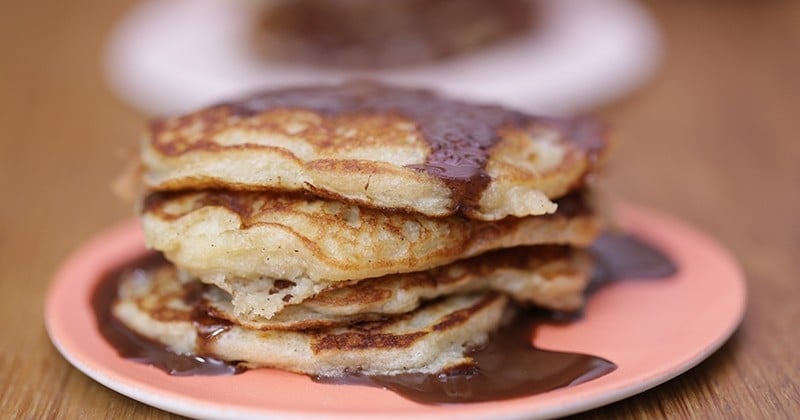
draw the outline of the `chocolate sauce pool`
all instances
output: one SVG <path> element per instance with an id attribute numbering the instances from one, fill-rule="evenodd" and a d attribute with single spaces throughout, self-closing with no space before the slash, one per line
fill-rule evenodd
<path id="1" fill-rule="evenodd" d="M 459 368 L 437 374 L 404 374 L 393 376 L 364 376 L 356 373 L 339 378 L 311 378 L 322 383 L 377 386 L 391 390 L 408 399 L 428 404 L 464 403 L 501 400 L 532 395 L 564 387 L 573 386 L 602 376 L 616 369 L 616 365 L 611 361 L 592 355 L 536 349 L 531 343 L 531 337 L 537 324 L 574 319 L 574 316 L 540 311 L 527 311 L 522 313 L 509 325 L 490 335 L 489 341 L 482 347 L 469 350 L 468 354 L 476 361 L 475 366 Z M 226 362 L 207 356 L 174 354 L 158 343 L 140 336 L 129 329 L 113 316 L 110 310 L 120 281 L 126 273 L 167 263 L 161 256 L 152 254 L 112 271 L 99 283 L 92 297 L 92 303 L 101 333 L 121 356 L 138 362 L 152 365 L 171 375 L 179 376 L 200 375 L 231 375 L 245 370 L 236 362 Z M 591 248 L 598 260 L 598 268 L 587 294 L 612 281 L 666 277 L 676 273 L 676 267 L 665 255 L 636 237 L 617 233 L 605 233 Z M 194 311 L 192 319 L 198 327 L 200 342 L 208 342 L 231 325 L 226 321 L 213 318 L 203 311 Z"/>
<path id="2" fill-rule="evenodd" d="M 116 349 L 120 356 L 138 362 L 154 366 L 173 376 L 209 375 L 230 375 L 245 371 L 236 364 L 204 356 L 194 355 L 190 356 L 176 354 L 168 350 L 160 343 L 143 337 L 131 330 L 116 318 L 111 311 L 111 306 L 117 294 L 118 286 L 124 276 L 138 269 L 146 269 L 169 263 L 159 254 L 150 254 L 118 268 L 107 274 L 94 291 L 91 301 L 101 335 Z"/>
<path id="3" fill-rule="evenodd" d="M 476 361 L 476 366 L 468 366 L 436 374 L 403 374 L 391 376 L 366 376 L 355 374 L 342 377 L 313 377 L 319 383 L 377 386 L 391 390 L 408 399 L 425 404 L 464 403 L 501 400 L 532 395 L 559 388 L 576 385 L 604 375 L 616 369 L 616 365 L 609 361 L 592 355 L 544 350 L 531 346 L 531 335 L 535 325 L 546 320 L 544 314 L 525 313 L 517 316 L 513 323 L 492 334 L 486 345 L 466 352 Z"/>

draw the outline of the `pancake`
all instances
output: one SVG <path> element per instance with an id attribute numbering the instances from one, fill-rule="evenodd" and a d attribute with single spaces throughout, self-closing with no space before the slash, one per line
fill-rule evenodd
<path id="1" fill-rule="evenodd" d="M 142 161 L 146 188 L 159 191 L 203 189 L 302 191 L 366 207 L 410 211 L 438 218 L 459 213 L 478 220 L 499 220 L 508 216 L 520 217 L 553 213 L 557 207 L 552 201 L 579 187 L 607 150 L 603 127 L 591 120 L 536 117 L 493 106 L 473 105 L 445 99 L 428 91 L 394 88 L 367 82 L 353 82 L 340 85 L 297 88 L 271 91 L 207 108 L 187 115 L 154 121 L 142 143 Z"/>
<path id="2" fill-rule="evenodd" d="M 412 312 L 380 321 L 362 323 L 349 326 L 307 331 L 263 331 L 250 329 L 221 320 L 211 322 L 197 310 L 202 301 L 193 302 L 194 291 L 174 276 L 154 275 L 138 270 L 127 276 L 120 285 L 119 296 L 112 306 L 112 313 L 130 329 L 147 338 L 163 344 L 173 351 L 182 354 L 212 355 L 223 360 L 241 362 L 250 367 L 271 367 L 320 376 L 340 376 L 346 371 L 375 375 L 388 375 L 413 372 L 432 373 L 472 363 L 470 358 L 464 355 L 465 349 L 485 343 L 489 332 L 499 327 L 509 309 L 507 297 L 496 293 L 453 295 L 429 303 Z"/>
<path id="3" fill-rule="evenodd" d="M 190 274 L 245 299 L 258 298 L 274 288 L 283 289 L 277 280 L 293 282 L 291 293 L 283 296 L 284 303 L 297 303 L 339 282 L 426 270 L 495 249 L 525 245 L 552 244 L 589 245 L 600 230 L 600 221 L 592 212 L 582 195 L 571 195 L 559 201 L 561 209 L 553 215 L 519 218 L 509 218 L 496 222 L 480 222 L 459 217 L 431 218 L 416 214 L 384 212 L 312 197 L 260 192 L 202 191 L 196 192 L 151 195 L 144 203 L 142 218 L 146 241 L 149 246 L 164 253 L 167 259 Z M 276 310 L 262 307 L 258 315 L 269 317 Z"/>
<path id="4" fill-rule="evenodd" d="M 504 293 L 519 303 L 560 311 L 575 311 L 583 306 L 583 294 L 593 270 L 593 260 L 586 251 L 554 246 L 522 247 L 497 251 L 422 272 L 392 275 L 360 281 L 354 284 L 328 289 L 299 303 L 286 306 L 270 318 L 247 315 L 262 312 L 250 305 L 257 304 L 259 296 L 251 294 L 237 302 L 232 300 L 229 294 L 216 287 L 208 287 L 205 296 L 209 310 L 214 316 L 232 321 L 253 329 L 299 330 L 351 324 L 360 321 L 382 319 L 388 315 L 408 312 L 415 309 L 423 302 L 447 295 L 492 290 Z M 293 292 L 291 286 L 260 296 L 264 301 L 261 307 L 270 307 L 272 302 L 283 302 L 284 291 Z M 172 274 L 162 274 L 178 276 L 177 270 L 172 269 Z"/>

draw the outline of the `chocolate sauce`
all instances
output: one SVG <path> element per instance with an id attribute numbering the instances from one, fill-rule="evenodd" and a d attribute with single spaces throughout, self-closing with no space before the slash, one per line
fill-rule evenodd
<path id="1" fill-rule="evenodd" d="M 469 350 L 467 354 L 475 360 L 475 366 L 466 366 L 437 374 L 405 374 L 393 376 L 366 376 L 355 373 L 339 378 L 313 378 L 317 382 L 328 383 L 377 386 L 391 390 L 408 399 L 428 404 L 464 403 L 499 400 L 533 395 L 555 389 L 572 386 L 600 377 L 616 369 L 614 362 L 592 355 L 537 349 L 530 343 L 535 326 L 544 323 L 570 321 L 570 315 L 540 311 L 524 311 L 509 325 L 492 334 L 484 347 Z M 116 296 L 120 280 L 133 270 L 153 268 L 161 264 L 169 264 L 159 255 L 152 254 L 110 272 L 98 285 L 92 297 L 92 303 L 98 322 L 100 332 L 122 357 L 152 365 L 171 375 L 179 376 L 196 375 L 228 375 L 243 372 L 243 368 L 235 362 L 226 362 L 202 355 L 179 355 L 169 351 L 162 345 L 140 336 L 121 323 L 111 312 L 111 306 Z M 593 281 L 592 291 L 611 281 L 664 277 L 675 273 L 676 268 L 669 258 L 648 244 L 633 236 L 617 233 L 606 233 L 591 247 L 599 262 L 599 269 Z M 197 327 L 201 354 L 206 344 L 223 334 L 232 325 L 227 321 L 216 318 L 201 309 L 193 312 L 192 320 Z M 188 303 L 200 296 L 198 292 L 187 294 Z"/>
<path id="2" fill-rule="evenodd" d="M 330 116 L 371 113 L 381 113 L 401 115 L 416 122 L 423 138 L 430 144 L 432 151 L 424 164 L 407 166 L 425 172 L 444 180 L 452 191 L 454 200 L 461 210 L 477 206 L 482 192 L 488 185 L 490 178 L 485 169 L 490 150 L 500 138 L 500 129 L 508 127 L 528 128 L 535 123 L 552 127 L 563 132 L 568 141 L 572 141 L 572 135 L 576 135 L 575 144 L 585 149 L 592 159 L 601 153 L 605 144 L 603 129 L 600 124 L 589 120 L 536 117 L 497 106 L 475 105 L 443 98 L 430 91 L 394 88 L 371 82 L 358 81 L 335 86 L 295 88 L 265 92 L 239 101 L 221 104 L 237 116 L 250 116 L 274 109 L 306 109 Z"/>
<path id="3" fill-rule="evenodd" d="M 168 263 L 160 254 L 148 254 L 107 274 L 94 291 L 91 301 L 98 324 L 98 329 L 108 343 L 116 349 L 120 356 L 140 363 L 152 365 L 173 376 L 214 375 L 229 375 L 239 373 L 244 370 L 236 364 L 205 356 L 176 354 L 170 351 L 162 344 L 141 336 L 130 329 L 117 319 L 111 312 L 111 307 L 117 295 L 119 283 L 127 275 L 135 270 L 144 270 Z"/>
<path id="4" fill-rule="evenodd" d="M 477 364 L 437 374 L 403 374 L 391 376 L 367 376 L 356 374 L 340 377 L 314 377 L 315 381 L 322 383 L 376 386 L 386 388 L 414 401 L 429 404 L 466 403 L 501 400 L 528 396 L 564 387 L 577 385 L 604 375 L 616 369 L 616 364 L 599 357 L 576 353 L 543 350 L 531 346 L 531 332 L 537 323 L 546 321 L 545 317 L 529 312 L 517 317 L 513 323 L 490 335 L 490 339 L 485 346 L 467 352 Z"/>
<path id="5" fill-rule="evenodd" d="M 651 279 L 668 277 L 674 275 L 677 271 L 675 264 L 661 251 L 637 237 L 619 232 L 609 231 L 599 237 L 589 249 L 595 255 L 596 263 L 595 272 L 585 293 L 590 294 L 609 282 L 633 279 Z"/>
<path id="6" fill-rule="evenodd" d="M 592 355 L 538 349 L 531 344 L 532 336 L 537 324 L 574 322 L 584 316 L 581 311 L 570 313 L 529 310 L 517 316 L 513 323 L 493 333 L 484 347 L 470 350 L 466 353 L 475 360 L 475 365 L 435 375 L 421 374 L 405 374 L 390 376 L 367 376 L 356 373 L 342 377 L 314 377 L 315 381 L 322 383 L 360 385 L 386 388 L 414 401 L 429 404 L 466 403 L 502 400 L 533 395 L 551 390 L 580 384 L 614 371 L 617 366 L 611 361 Z M 597 260 L 597 267 L 586 293 L 590 294 L 609 282 L 636 279 L 664 278 L 672 275 L 678 270 L 668 257 L 647 243 L 633 236 L 615 232 L 606 232 L 590 247 Z"/>

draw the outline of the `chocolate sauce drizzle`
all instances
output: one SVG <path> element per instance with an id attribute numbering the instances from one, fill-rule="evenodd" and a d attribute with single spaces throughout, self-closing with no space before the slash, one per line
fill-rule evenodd
<path id="1" fill-rule="evenodd" d="M 312 377 L 314 381 L 327 384 L 361 385 L 385 388 L 416 402 L 430 404 L 468 403 L 501 400 L 532 395 L 564 387 L 573 386 L 602 376 L 616 369 L 616 364 L 596 356 L 539 349 L 531 345 L 531 334 L 536 324 L 548 321 L 547 315 L 526 312 L 516 317 L 511 324 L 492 334 L 486 344 L 479 348 L 468 350 L 466 354 L 473 358 L 475 365 L 462 367 L 435 374 L 408 373 L 391 376 L 366 376 L 355 373 L 341 377 Z"/>
<path id="2" fill-rule="evenodd" d="M 275 109 L 307 109 L 329 116 L 372 113 L 397 114 L 416 122 L 423 138 L 430 144 L 432 151 L 424 164 L 407 166 L 414 169 L 426 172 L 445 181 L 452 191 L 454 201 L 461 207 L 477 207 L 481 194 L 491 180 L 485 169 L 489 152 L 500 138 L 499 130 L 503 128 L 528 128 L 535 123 L 552 127 L 562 132 L 566 138 L 585 150 L 593 159 L 600 155 L 604 147 L 604 129 L 600 123 L 585 119 L 562 119 L 532 116 L 497 106 L 477 105 L 446 99 L 426 90 L 398 89 L 372 82 L 358 81 L 335 86 L 324 86 L 288 89 L 265 92 L 239 101 L 221 104 L 235 115 L 247 117 Z"/>
<path id="3" fill-rule="evenodd" d="M 136 270 L 145 270 L 169 263 L 159 254 L 149 254 L 110 272 L 100 281 L 91 298 L 91 302 L 98 324 L 98 329 L 108 343 L 114 347 L 121 357 L 156 367 L 170 375 L 177 376 L 210 375 L 230 375 L 240 373 L 245 370 L 237 364 L 224 361 L 209 356 L 176 354 L 170 351 L 162 344 L 144 337 L 131 330 L 115 317 L 111 311 L 112 305 L 118 293 L 119 282 L 130 273 Z M 216 324 L 225 321 L 216 319 Z"/>
<path id="4" fill-rule="evenodd" d="M 518 315 L 511 324 L 493 333 L 485 346 L 466 352 L 475 361 L 475 365 L 433 375 L 419 374 L 404 374 L 392 376 L 366 376 L 355 373 L 344 377 L 314 377 L 315 381 L 323 383 L 362 385 L 386 388 L 416 402 L 431 404 L 466 403 L 501 400 L 532 395 L 564 387 L 574 386 L 602 376 L 615 370 L 616 366 L 613 362 L 593 355 L 539 349 L 530 344 L 535 326 L 545 323 L 570 323 L 583 317 L 582 311 L 568 313 L 537 310 L 527 310 Z M 612 232 L 600 236 L 591 249 L 597 260 L 597 268 L 585 293 L 591 294 L 610 282 L 631 279 L 647 279 L 668 277 L 678 270 L 667 256 L 645 242 L 633 236 Z"/>
<path id="5" fill-rule="evenodd" d="M 374 386 L 389 389 L 408 399 L 427 404 L 465 403 L 500 400 L 533 395 L 555 389 L 577 385 L 604 375 L 616 369 L 614 362 L 592 355 L 537 349 L 531 343 L 531 336 L 537 324 L 570 321 L 581 314 L 564 314 L 541 311 L 523 311 L 511 324 L 490 335 L 489 341 L 483 347 L 467 350 L 477 364 L 435 374 L 404 374 L 393 376 L 364 376 L 356 372 L 340 378 L 311 378 L 318 382 L 327 383 Z M 98 322 L 100 332 L 122 357 L 154 366 L 174 376 L 237 374 L 245 370 L 239 363 L 222 361 L 203 351 L 203 343 L 208 344 L 232 325 L 227 321 L 213 317 L 201 308 L 193 312 L 192 320 L 198 328 L 198 337 L 201 344 L 200 355 L 178 355 L 167 350 L 163 345 L 140 336 L 121 323 L 110 311 L 120 280 L 133 270 L 152 268 L 167 263 L 160 255 L 151 254 L 110 272 L 98 285 L 92 297 L 92 303 Z M 591 247 L 599 262 L 589 293 L 612 281 L 666 277 L 675 273 L 677 269 L 667 256 L 638 238 L 620 233 L 606 233 Z M 199 288 L 188 294 L 187 303 L 193 304 L 203 291 Z"/>

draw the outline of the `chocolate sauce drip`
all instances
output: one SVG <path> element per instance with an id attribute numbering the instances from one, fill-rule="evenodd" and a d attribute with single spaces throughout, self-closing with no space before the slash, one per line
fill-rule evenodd
<path id="1" fill-rule="evenodd" d="M 210 354 L 209 348 L 211 343 L 219 337 L 223 333 L 229 330 L 233 325 L 230 321 L 214 317 L 208 312 L 207 308 L 202 305 L 198 305 L 192 313 L 192 321 L 197 330 L 199 349 L 199 354 Z"/>
<path id="2" fill-rule="evenodd" d="M 590 251 L 594 254 L 596 261 L 595 272 L 585 293 L 590 294 L 609 282 L 633 279 L 652 279 L 668 277 L 674 275 L 677 271 L 677 266 L 663 253 L 653 246 L 634 236 L 618 232 L 609 231 L 601 235 L 590 247 Z"/>
<path id="3" fill-rule="evenodd" d="M 499 140 L 499 129 L 506 127 L 528 128 L 533 123 L 545 124 L 561 130 L 571 142 L 570 135 L 578 135 L 577 144 L 591 154 L 599 154 L 604 147 L 603 133 L 598 123 L 587 124 L 585 120 L 576 120 L 536 117 L 496 106 L 474 105 L 442 98 L 429 91 L 393 88 L 375 83 L 360 81 L 337 86 L 296 88 L 266 92 L 240 101 L 223 104 L 235 115 L 252 116 L 269 110 L 283 108 L 312 110 L 328 116 L 338 116 L 350 114 L 379 113 L 397 114 L 415 121 L 424 139 L 430 144 L 432 151 L 425 163 L 408 167 L 426 172 L 445 181 L 452 190 L 454 200 L 461 206 L 476 207 L 481 195 L 491 179 L 485 171 L 489 151 Z"/>
<path id="4" fill-rule="evenodd" d="M 485 346 L 467 352 L 474 360 L 476 364 L 437 374 L 403 374 L 391 376 L 368 376 L 353 374 L 342 377 L 313 377 L 315 381 L 322 383 L 376 386 L 391 390 L 413 401 L 428 404 L 467 403 L 502 400 L 533 395 L 555 389 L 579 384 L 604 375 L 616 369 L 616 365 L 607 360 L 594 356 L 575 353 L 544 350 L 532 347 L 530 336 L 535 325 L 547 319 L 529 312 L 517 317 L 513 323 L 492 334 Z"/>
<path id="5" fill-rule="evenodd" d="M 111 309 L 113 303 L 116 298 L 120 281 L 135 270 L 145 270 L 169 263 L 159 254 L 149 254 L 110 272 L 100 282 L 94 292 L 91 301 L 98 324 L 98 329 L 108 343 L 116 349 L 120 356 L 141 363 L 151 365 L 173 376 L 216 375 L 229 375 L 239 373 L 244 370 L 236 364 L 205 356 L 176 354 L 170 351 L 162 344 L 141 336 L 127 327 L 112 314 Z"/>
<path id="6" fill-rule="evenodd" d="M 533 395 L 564 387 L 574 386 L 607 374 L 616 368 L 613 362 L 591 355 L 537 349 L 531 343 L 531 335 L 537 324 L 548 322 L 568 322 L 580 317 L 580 313 L 567 314 L 538 310 L 530 310 L 522 313 L 509 325 L 493 333 L 484 347 L 469 350 L 467 354 L 475 361 L 475 366 L 466 366 L 437 374 L 404 374 L 393 376 L 366 376 L 355 373 L 339 378 L 312 378 L 323 383 L 366 385 L 387 388 L 408 399 L 427 404 L 463 403 L 500 400 Z M 99 284 L 91 300 L 98 322 L 100 332 L 122 357 L 152 365 L 174 376 L 236 374 L 244 370 L 238 363 L 221 361 L 212 357 L 174 354 L 158 343 L 140 336 L 121 323 L 111 312 L 111 306 L 116 296 L 119 283 L 131 270 L 152 268 L 168 263 L 159 255 L 152 254 L 110 272 Z M 674 274 L 677 269 L 667 256 L 638 238 L 620 233 L 606 233 L 591 247 L 597 258 L 599 268 L 592 287 L 592 291 L 611 281 L 665 277 Z M 230 322 L 212 316 L 200 306 L 192 314 L 192 319 L 198 329 L 201 354 L 209 354 L 202 350 L 231 327 Z M 197 288 L 187 292 L 187 304 L 198 302 L 203 289 Z"/>

